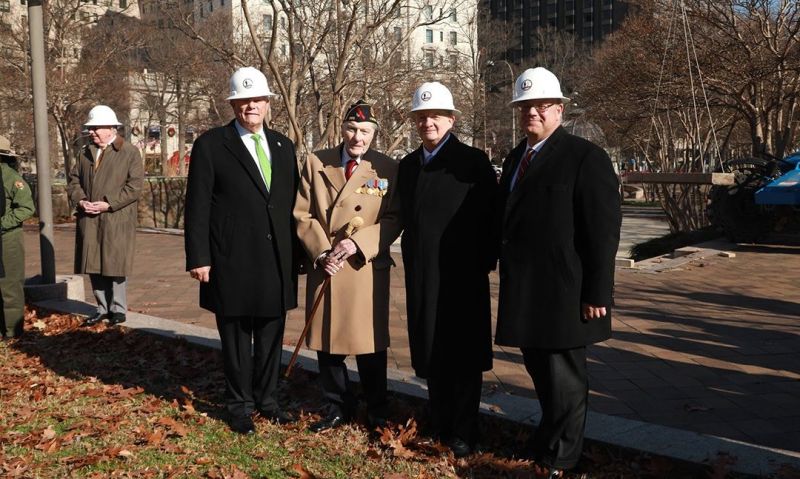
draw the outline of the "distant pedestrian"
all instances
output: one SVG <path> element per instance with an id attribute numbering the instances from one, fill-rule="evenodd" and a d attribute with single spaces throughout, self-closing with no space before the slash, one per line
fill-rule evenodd
<path id="1" fill-rule="evenodd" d="M 296 229 L 292 214 L 299 180 L 294 144 L 285 136 L 267 127 L 265 121 L 270 113 L 270 98 L 274 96 L 263 73 L 256 68 L 245 67 L 235 71 L 230 79 L 230 103 L 236 118 L 226 125 L 212 129 L 197 138 L 192 149 L 186 197 L 185 218 L 186 269 L 200 284 L 200 306 L 214 313 L 221 342 L 226 385 L 225 400 L 229 427 L 238 434 L 254 433 L 253 411 L 279 423 L 293 422 L 295 418 L 280 408 L 276 396 L 286 312 L 297 305 L 297 264 L 295 260 Z"/>
<path id="2" fill-rule="evenodd" d="M 11 148 L 9 140 L 5 136 L 0 136 L 0 168 L 3 172 L 0 176 L 3 186 L 2 217 L 0 221 L 0 231 L 2 235 L 2 263 L 6 276 L 0 280 L 0 291 L 2 295 L 2 326 L 0 330 L 4 339 L 18 338 L 23 332 L 24 304 L 25 256 L 22 226 L 23 222 L 34 214 L 35 209 L 30 187 L 22 178 L 16 170 L 17 155 Z"/>
<path id="3" fill-rule="evenodd" d="M 75 262 L 75 273 L 88 274 L 97 304 L 97 311 L 83 322 L 87 326 L 92 326 L 106 319 L 111 326 L 125 322 L 128 307 L 126 294 L 127 278 L 132 272 L 135 252 L 135 237 L 138 218 L 138 202 L 142 189 L 144 174 L 143 161 L 139 150 L 117 133 L 121 125 L 112 109 L 104 105 L 98 105 L 89 110 L 88 121 L 84 125 L 89 131 L 92 143 L 84 147 L 69 175 L 68 188 L 69 198 L 77 207 Z"/>
<path id="4" fill-rule="evenodd" d="M 533 450 L 538 476 L 557 478 L 576 465 L 581 455 L 586 420 L 588 396 L 586 346 L 610 338 L 615 259 L 619 239 L 621 218 L 617 179 L 608 155 L 597 145 L 568 133 L 561 127 L 565 100 L 557 77 L 544 68 L 527 69 L 516 79 L 512 103 L 519 111 L 519 124 L 527 136 L 505 159 L 499 194 L 500 282 L 496 344 L 521 348 L 525 365 L 533 380 L 542 410 L 542 418 L 534 436 Z"/>
<path id="5" fill-rule="evenodd" d="M 322 389 L 329 404 L 329 410 L 323 419 L 311 425 L 310 429 L 315 432 L 335 427 L 352 419 L 356 403 L 344 361 L 349 354 L 356 357 L 361 385 L 367 403 L 368 421 L 371 427 L 385 426 L 387 411 L 387 349 L 389 345 L 389 290 L 392 261 L 389 248 L 400 232 L 401 224 L 399 198 L 396 192 L 398 162 L 369 147 L 379 127 L 369 105 L 359 100 L 348 109 L 341 126 L 342 142 L 335 148 L 314 152 L 306 160 L 295 210 L 299 237 L 308 254 L 306 310 L 309 314 L 326 278 L 331 277 L 330 286 L 325 293 L 327 306 L 306 321 L 312 321 L 306 345 L 317 351 Z M 341 235 L 349 221 L 355 216 L 362 217 L 363 224 L 349 239 Z"/>
<path id="6" fill-rule="evenodd" d="M 461 142 L 452 131 L 459 111 L 454 106 L 451 92 L 440 82 L 422 83 L 413 96 L 411 115 L 422 142 L 421 146 L 401 160 L 398 177 L 403 218 L 402 255 L 405 269 L 407 320 L 412 365 L 417 376 L 427 380 L 433 430 L 459 457 L 472 453 L 478 441 L 478 418 L 483 372 L 492 368 L 491 319 L 488 275 L 496 263 L 495 246 L 491 239 L 492 212 L 497 186 L 496 176 L 485 153 Z"/>

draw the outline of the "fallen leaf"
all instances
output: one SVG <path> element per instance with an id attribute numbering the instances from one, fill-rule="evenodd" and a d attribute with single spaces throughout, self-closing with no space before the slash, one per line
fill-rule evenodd
<path id="1" fill-rule="evenodd" d="M 292 471 L 299 474 L 299 479 L 316 479 L 316 476 L 310 472 L 300 464 L 294 464 L 292 467 Z"/>

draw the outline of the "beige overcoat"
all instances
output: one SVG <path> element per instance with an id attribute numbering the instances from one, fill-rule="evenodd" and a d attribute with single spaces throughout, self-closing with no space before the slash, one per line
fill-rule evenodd
<path id="1" fill-rule="evenodd" d="M 354 355 L 382 351 L 388 348 L 390 341 L 388 329 L 390 268 L 394 264 L 388 250 L 401 231 L 400 206 L 396 185 L 398 162 L 378 152 L 368 150 L 350 179 L 346 181 L 341 155 L 342 145 L 310 154 L 304 166 L 294 212 L 299 238 L 307 253 L 306 321 L 326 276 L 322 268 L 313 267 L 314 260 L 343 236 L 345 227 L 353 217 L 360 216 L 365 222 L 351 237 L 358 248 L 358 253 L 350 257 L 343 268 L 334 276 L 311 325 L 305 344 L 311 349 L 336 354 Z"/>
<path id="2" fill-rule="evenodd" d="M 142 189 L 144 173 L 142 157 L 138 149 L 118 136 L 114 142 L 106 148 L 99 166 L 95 168 L 96 147 L 92 144 L 84 149 L 70 172 L 68 186 L 68 193 L 72 204 L 76 205 L 81 200 L 109 202 L 110 208 L 107 212 L 97 215 L 88 215 L 81 210 L 77 210 L 75 261 L 75 273 L 97 274 L 120 277 L 131 274 L 134 259 L 135 237 L 138 216 L 137 203 Z"/>

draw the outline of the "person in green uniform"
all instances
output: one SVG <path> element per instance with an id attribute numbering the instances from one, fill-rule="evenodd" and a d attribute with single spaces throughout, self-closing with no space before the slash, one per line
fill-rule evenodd
<path id="1" fill-rule="evenodd" d="M 0 280 L 0 291 L 2 298 L 2 322 L 0 329 L 4 339 L 19 337 L 23 332 L 25 264 L 22 223 L 34 214 L 35 209 L 30 186 L 24 181 L 15 168 L 17 156 L 6 137 L 0 135 L 0 168 L 2 172 L 3 191 L 5 203 L 0 221 L 0 232 L 2 232 L 2 261 L 6 276 Z"/>

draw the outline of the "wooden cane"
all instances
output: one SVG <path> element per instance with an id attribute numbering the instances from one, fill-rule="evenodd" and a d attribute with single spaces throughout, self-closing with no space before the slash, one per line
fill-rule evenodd
<path id="1" fill-rule="evenodd" d="M 303 330 L 299 338 L 289 362 L 284 376 L 288 378 L 292 370 L 298 356 L 300 347 L 308 333 L 311 324 L 324 294 L 329 286 L 331 280 L 331 276 L 327 275 L 315 300 Z M 349 221 L 345 229 L 343 239 L 349 238 L 364 222 L 361 217 L 356 216 Z"/>

